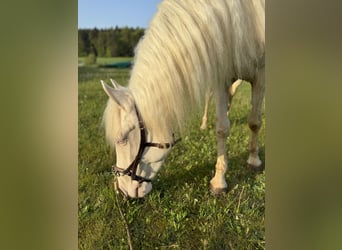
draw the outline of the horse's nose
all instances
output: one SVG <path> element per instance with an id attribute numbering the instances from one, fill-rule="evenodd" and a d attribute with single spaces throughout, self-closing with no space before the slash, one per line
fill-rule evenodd
<path id="1" fill-rule="evenodd" d="M 128 195 L 132 198 L 142 198 L 148 194 L 152 189 L 152 184 L 149 182 L 144 182 L 140 183 L 137 181 L 132 181 L 132 182 L 129 188 L 128 189 Z"/>

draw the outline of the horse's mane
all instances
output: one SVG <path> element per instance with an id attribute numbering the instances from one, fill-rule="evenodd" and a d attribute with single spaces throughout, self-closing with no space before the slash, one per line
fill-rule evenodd
<path id="1" fill-rule="evenodd" d="M 165 0 L 160 5 L 157 13 L 152 20 L 142 39 L 137 46 L 134 64 L 128 86 L 134 97 L 147 128 L 164 133 L 181 128 L 184 120 L 200 104 L 205 91 L 209 86 L 215 89 L 216 84 L 231 84 L 232 78 L 242 78 L 246 75 L 253 74 L 257 64 L 262 63 L 259 58 L 263 57 L 265 40 L 264 33 L 265 22 L 264 17 L 264 1 L 210 0 Z"/>

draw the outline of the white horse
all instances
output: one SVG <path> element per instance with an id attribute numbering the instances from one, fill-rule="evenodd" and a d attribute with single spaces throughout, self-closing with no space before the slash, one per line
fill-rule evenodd
<path id="1" fill-rule="evenodd" d="M 209 107 L 210 102 L 213 95 L 213 91 L 210 89 L 208 89 L 205 95 L 205 101 L 204 112 L 202 118 L 202 122 L 200 128 L 201 130 L 205 130 L 207 128 L 207 124 Z M 242 82 L 242 80 L 236 80 L 229 88 L 228 95 L 228 99 L 227 116 L 229 116 L 229 111 L 231 106 L 232 100 L 238 88 Z"/>
<path id="2" fill-rule="evenodd" d="M 251 131 L 248 164 L 257 168 L 262 164 L 258 155 L 258 133 L 261 126 L 261 114 L 265 85 L 264 79 L 265 57 L 265 0 L 248 0 L 244 1 L 230 0 L 164 0 L 160 5 L 143 38 L 138 45 L 128 87 L 122 87 L 113 80 L 113 88 L 102 82 L 103 87 L 109 98 L 104 114 L 104 124 L 107 140 L 116 150 L 116 163 L 113 169 L 117 177 L 117 184 L 124 194 L 134 198 L 143 197 L 152 190 L 151 180 L 155 177 L 175 142 L 173 135 L 175 131 L 180 131 L 189 112 L 194 112 L 204 98 L 207 89 L 212 89 L 216 100 L 216 116 L 217 158 L 215 175 L 210 182 L 210 187 L 213 193 L 218 194 L 228 189 L 225 176 L 228 166 L 226 143 L 230 125 L 227 115 L 229 88 L 235 80 L 242 79 L 250 82 L 252 86 L 252 108 L 248 121 Z"/>

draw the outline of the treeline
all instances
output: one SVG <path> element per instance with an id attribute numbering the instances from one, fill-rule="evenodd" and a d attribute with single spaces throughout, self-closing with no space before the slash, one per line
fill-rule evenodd
<path id="1" fill-rule="evenodd" d="M 132 28 L 126 27 L 122 28 L 116 27 L 115 28 L 105 29 L 78 29 L 78 56 L 81 57 L 87 56 L 92 54 L 96 57 L 131 57 L 134 53 L 134 49 L 137 44 L 139 40 L 144 34 L 144 28 Z"/>

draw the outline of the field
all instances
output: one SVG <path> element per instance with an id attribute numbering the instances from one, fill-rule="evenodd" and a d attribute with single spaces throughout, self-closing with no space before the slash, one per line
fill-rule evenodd
<path id="1" fill-rule="evenodd" d="M 122 208 L 129 225 L 134 249 L 265 249 L 265 172 L 256 173 L 247 168 L 249 130 L 247 120 L 250 108 L 250 85 L 243 82 L 234 99 L 230 116 L 231 126 L 231 136 L 227 139 L 229 163 L 229 169 L 227 173 L 228 193 L 218 197 L 211 195 L 209 191 L 209 182 L 214 173 L 216 158 L 215 125 L 214 104 L 210 108 L 208 130 L 200 131 L 201 112 L 193 116 L 182 133 L 182 141 L 175 146 L 153 183 L 153 190 L 146 198 L 137 200 L 124 200 L 120 197 Z M 128 249 L 126 231 L 116 206 L 111 167 L 115 159 L 104 139 L 104 132 L 101 126 L 102 115 L 107 99 L 100 83 L 101 79 L 109 82 L 109 78 L 113 78 L 123 85 L 128 83 L 129 69 L 114 69 L 79 66 L 79 92 L 78 96 L 79 114 L 79 189 L 78 212 L 79 230 L 78 235 L 79 249 Z M 260 155 L 263 162 L 265 161 L 265 124 L 260 131 Z M 118 59 L 99 59 L 110 64 Z"/>
<path id="2" fill-rule="evenodd" d="M 133 59 L 129 57 L 118 57 L 114 58 L 108 57 L 98 57 L 96 61 L 96 62 L 98 65 L 109 64 L 119 62 L 125 62 L 130 61 Z M 83 63 L 84 65 L 86 61 L 86 57 L 79 57 L 78 59 L 78 63 L 82 65 Z"/>

